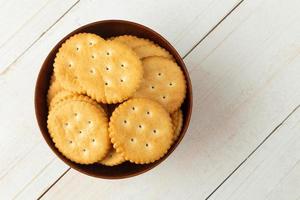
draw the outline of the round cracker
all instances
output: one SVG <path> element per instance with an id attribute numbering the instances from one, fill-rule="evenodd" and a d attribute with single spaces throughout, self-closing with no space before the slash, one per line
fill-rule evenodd
<path id="1" fill-rule="evenodd" d="M 76 72 L 81 85 L 88 95 L 99 102 L 106 103 L 116 103 L 121 102 L 132 96 L 139 86 L 143 75 L 143 70 L 141 62 L 136 54 L 128 47 L 124 44 L 112 41 L 108 41 L 95 47 L 92 52 L 89 52 L 90 56 L 80 58 L 86 63 L 79 68 L 78 67 Z"/>
<path id="2" fill-rule="evenodd" d="M 182 128 L 183 122 L 183 115 L 181 109 L 178 110 L 171 114 L 172 121 L 174 128 L 174 132 L 173 141 L 176 141 L 178 138 L 180 134 Z"/>
<path id="3" fill-rule="evenodd" d="M 76 95 L 76 94 L 66 90 L 61 90 L 63 91 L 58 92 L 52 99 L 50 102 L 49 106 L 49 110 L 53 109 L 54 106 L 65 99 L 70 96 Z"/>
<path id="4" fill-rule="evenodd" d="M 101 106 L 98 103 L 87 96 L 75 93 L 70 92 L 65 90 L 63 90 L 55 95 L 50 104 L 49 108 L 50 110 L 54 108 L 57 105 L 66 100 L 70 100 L 68 99 L 83 101 L 92 104 L 96 106 Z"/>
<path id="5" fill-rule="evenodd" d="M 125 159 L 121 153 L 116 152 L 116 150 L 112 147 L 108 153 L 105 158 L 98 162 L 101 164 L 108 166 L 114 166 L 122 163 L 126 160 Z"/>
<path id="6" fill-rule="evenodd" d="M 56 94 L 56 95 L 51 102 L 49 108 L 49 110 L 53 109 L 56 106 L 62 102 L 69 99 L 74 100 L 83 101 L 94 105 L 98 107 L 101 107 L 105 112 L 107 116 L 110 116 L 108 111 L 108 107 L 107 104 L 99 104 L 88 96 L 82 95 L 83 94 L 73 93 L 69 92 L 69 91 L 64 90 L 60 92 Z"/>
<path id="7" fill-rule="evenodd" d="M 138 98 L 136 99 L 131 99 L 120 105 L 115 109 L 110 119 L 109 130 L 110 137 L 114 147 L 118 153 L 123 153 L 125 159 L 138 164 L 151 163 L 161 158 L 167 151 L 172 143 L 173 133 L 173 127 L 169 113 L 158 103 L 148 99 Z"/>
<path id="8" fill-rule="evenodd" d="M 84 164 L 92 164 L 102 159 L 107 153 L 110 147 L 110 142 L 108 134 L 108 120 L 103 109 L 102 109 L 84 101 L 70 100 L 66 100 L 57 106 L 49 112 L 48 119 L 48 130 L 58 150 L 67 158 L 77 163 Z"/>
<path id="9" fill-rule="evenodd" d="M 140 87 L 134 95 L 134 97 L 138 97 L 149 98 L 156 101 L 160 103 L 171 113 L 177 110 L 181 105 L 185 97 L 186 91 L 186 85 L 184 76 L 179 66 L 174 62 L 168 59 L 160 57 L 150 57 L 143 60 L 144 76 L 143 82 Z"/>
<path id="10" fill-rule="evenodd" d="M 139 46 L 135 48 L 134 49 L 135 53 L 136 52 L 140 59 L 141 59 L 152 56 L 159 56 L 174 60 L 173 59 L 173 57 L 168 51 L 161 47 L 157 45 L 153 44 L 149 44 L 147 45 Z"/>
<path id="11" fill-rule="evenodd" d="M 121 35 L 123 36 L 118 36 L 110 39 L 117 42 L 120 42 L 128 46 L 133 49 L 134 48 L 141 46 L 155 44 L 149 40 L 144 38 L 140 38 L 135 36 L 129 35 Z"/>
<path id="12" fill-rule="evenodd" d="M 50 103 L 56 94 L 63 90 L 64 90 L 60 83 L 57 80 L 54 74 L 52 74 L 50 82 L 50 84 L 47 95 L 47 102 L 49 107 Z"/>
<path id="13" fill-rule="evenodd" d="M 97 51 L 96 47 L 105 42 L 106 41 L 97 35 L 89 33 L 80 33 L 71 37 L 63 43 L 56 56 L 54 63 L 54 69 L 55 75 L 60 82 L 63 87 L 68 90 L 74 92 L 81 93 L 85 93 L 78 79 L 77 69 L 84 67 L 91 56 L 92 52 Z"/>

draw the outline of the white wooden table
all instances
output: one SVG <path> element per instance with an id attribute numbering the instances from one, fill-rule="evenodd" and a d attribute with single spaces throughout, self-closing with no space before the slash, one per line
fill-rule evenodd
<path id="1" fill-rule="evenodd" d="M 300 0 L 198 0 L 140 1 L 136 0 L 122 1 L 72 0 L 0 0 L 0 199 L 155 199 L 243 199 L 300 200 L 300 24 Z M 129 179 L 109 181 L 85 176 L 69 168 L 53 154 L 40 134 L 34 115 L 33 96 L 36 78 L 41 65 L 49 51 L 62 37 L 76 28 L 90 22 L 103 19 L 120 19 L 131 20 L 148 26 L 159 32 L 173 44 L 184 58 L 192 79 L 194 98 L 194 107 L 190 127 L 183 141 L 170 158 L 154 169 L 142 175 Z"/>

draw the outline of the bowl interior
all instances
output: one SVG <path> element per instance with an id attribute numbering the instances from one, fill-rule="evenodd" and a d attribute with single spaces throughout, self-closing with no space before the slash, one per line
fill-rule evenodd
<path id="1" fill-rule="evenodd" d="M 58 157 L 71 167 L 81 172 L 91 176 L 110 179 L 119 179 L 138 175 L 151 169 L 156 166 L 168 157 L 175 149 L 182 139 L 188 127 L 192 109 L 192 93 L 191 82 L 187 70 L 183 61 L 177 52 L 170 43 L 157 33 L 150 29 L 142 25 L 127 21 L 117 20 L 108 20 L 104 21 L 101 21 L 89 24 L 79 28 L 69 34 L 58 43 L 51 51 L 44 62 L 39 73 L 36 85 L 35 94 L 35 110 L 38 123 L 42 134 L 47 143 Z M 172 146 L 164 157 L 154 163 L 139 165 L 128 162 L 112 167 L 107 167 L 99 164 L 83 165 L 75 163 L 66 158 L 56 149 L 47 129 L 47 120 L 48 110 L 46 97 L 50 79 L 53 71 L 53 64 L 55 56 L 59 48 L 64 41 L 71 36 L 77 33 L 80 33 L 85 32 L 94 33 L 104 38 L 127 34 L 149 39 L 153 41 L 169 51 L 173 55 L 177 62 L 184 72 L 187 83 L 187 94 L 184 102 L 181 108 L 184 116 L 182 131 L 177 141 Z"/>

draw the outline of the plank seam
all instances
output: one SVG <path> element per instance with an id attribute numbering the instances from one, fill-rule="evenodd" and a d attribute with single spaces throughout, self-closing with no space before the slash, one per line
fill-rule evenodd
<path id="1" fill-rule="evenodd" d="M 69 167 L 59 178 L 50 185 L 50 187 L 49 187 L 36 199 L 40 200 L 53 186 L 67 173 L 68 173 L 68 171 L 72 168 Z"/>
<path id="2" fill-rule="evenodd" d="M 38 11 L 27 20 L 12 34 L 9 38 L 0 45 L 0 49 L 4 47 L 6 43 L 10 42 L 15 36 L 18 32 L 24 28 L 28 22 L 29 22 L 39 14 L 40 14 L 41 11 L 47 7 L 50 2 L 49 0 L 38 10 Z"/>
<path id="3" fill-rule="evenodd" d="M 200 41 L 196 43 L 183 57 L 184 60 L 196 47 L 210 35 L 224 20 L 234 11 L 239 7 L 244 0 L 242 0 L 232 8 L 218 23 L 204 35 L 204 37 L 199 40 Z"/>
<path id="4" fill-rule="evenodd" d="M 22 194 L 22 193 L 35 179 L 44 172 L 46 168 L 50 166 L 54 161 L 54 159 L 52 160 L 48 163 L 47 164 L 46 166 L 41 169 L 43 170 L 40 170 L 38 174 L 37 174 L 23 187 L 13 198 L 13 199 L 17 199 L 20 194 Z"/>
<path id="5" fill-rule="evenodd" d="M 6 67 L 4 67 L 4 69 L 1 73 L 0 71 L 0 76 L 2 76 L 4 75 L 11 70 L 13 66 L 27 51 L 34 46 L 34 44 L 40 40 L 44 35 L 60 21 L 65 15 L 77 5 L 80 1 L 81 0 L 78 0 L 65 12 L 51 25 L 36 39 L 18 56 L 17 57 L 13 62 Z"/>
<path id="6" fill-rule="evenodd" d="M 253 156 L 260 147 L 276 132 L 290 117 L 293 113 L 294 113 L 300 108 L 300 104 L 294 108 L 287 116 L 287 117 L 284 118 L 282 122 L 277 125 L 258 146 L 242 161 L 227 177 L 204 199 L 207 200 L 224 184 L 236 171 L 238 171 L 241 166 L 246 163 L 249 158 Z"/>

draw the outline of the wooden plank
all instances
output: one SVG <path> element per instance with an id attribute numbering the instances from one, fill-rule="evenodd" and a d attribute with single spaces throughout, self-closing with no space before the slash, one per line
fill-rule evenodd
<path id="1" fill-rule="evenodd" d="M 21 190 L 17 193 L 14 194 L 14 198 L 17 199 L 23 200 L 24 199 L 28 199 L 29 197 L 32 199 L 37 198 L 41 193 L 46 192 L 49 186 L 49 184 L 56 183 L 54 182 L 58 180 L 57 173 L 63 171 L 61 170 L 66 168 L 66 167 L 62 161 L 58 159 L 52 159 L 46 166 L 44 162 L 44 164 L 42 170 L 40 170 L 38 174 L 33 178 L 31 182 L 30 182 Z M 57 172 L 55 173 L 48 173 L 50 172 Z"/>
<path id="2" fill-rule="evenodd" d="M 194 106 L 192 120 L 187 134 L 182 143 L 169 159 L 153 170 L 141 176 L 119 181 L 109 181 L 87 177 L 71 170 L 43 197 L 46 199 L 61 198 L 65 199 L 80 198 L 90 199 L 100 197 L 108 199 L 139 199 L 142 195 L 144 199 L 158 199 L 162 197 L 166 199 L 205 199 L 225 180 L 230 173 L 246 159 L 249 155 L 275 128 L 279 124 L 299 105 L 300 99 L 299 89 L 300 85 L 299 51 L 300 47 L 300 13 L 296 11 L 299 6 L 299 1 L 289 1 L 289 4 L 284 4 L 279 0 L 255 1 L 244 2 L 225 20 L 185 59 L 190 71 L 193 85 L 194 97 Z"/>
<path id="3" fill-rule="evenodd" d="M 238 199 L 264 199 L 277 200 L 285 199 L 294 200 L 299 199 L 300 195 L 300 138 L 299 134 L 300 130 L 300 108 L 298 108 L 292 116 L 275 132 L 271 135 L 270 139 L 266 141 L 242 167 L 232 176 L 225 183 L 212 197 L 211 199 L 229 199 L 233 200 Z"/>
<path id="4" fill-rule="evenodd" d="M 0 34 L 0 74 L 4 72 L 6 68 L 28 49 L 37 39 L 43 35 L 46 30 L 50 27 L 71 7 L 75 4 L 77 0 L 68 0 L 63 2 L 59 0 L 25 0 L 21 1 L 17 0 L 13 0 L 11 1 L 5 1 L 0 7 L 0 27 L 1 25 Z"/>
<path id="5" fill-rule="evenodd" d="M 45 7 L 47 3 L 47 0 L 43 0 L 39 1 L 39 0 L 24 1 L 20 3 L 18 2 L 21 2 L 17 0 L 14 0 L 10 1 L 6 1 L 1 3 L 0 10 L 0 21 L 1 27 L 3 26 L 0 31 L 1 38 L 0 39 L 0 44 L 1 46 L 13 35 L 23 26 L 37 13 Z M 13 15 L 10 13 L 14 13 Z"/>
<path id="6" fill-rule="evenodd" d="M 152 1 L 144 1 L 143 3 L 131 0 L 125 3 L 121 0 L 113 1 L 106 1 L 105 4 L 96 0 L 89 0 L 91 1 L 81 3 L 81 10 L 75 14 L 76 16 L 74 20 L 80 25 L 104 19 L 119 19 L 135 21 L 154 29 L 168 39 L 177 49 L 181 55 L 184 55 L 220 21 L 224 17 L 237 5 L 243 0 L 227 0 L 222 2 L 215 0 L 203 0 L 199 1 L 193 0 L 188 0 L 184 2 L 177 0 L 171 2 L 166 0 L 158 2 Z M 83 10 L 88 10 L 83 17 L 81 11 Z M 98 12 L 100 7 L 102 12 Z M 141 12 L 137 12 L 138 8 Z"/>
<path id="7" fill-rule="evenodd" d="M 201 30 L 205 34 L 210 28 L 214 27 L 218 20 L 216 16 L 220 16 L 219 20 L 229 12 L 239 1 L 233 0 L 225 1 L 223 10 L 220 5 L 215 13 L 207 12 L 205 8 L 211 8 L 212 5 L 218 5 L 216 0 L 206 0 L 201 2 L 190 0 L 184 5 L 179 1 L 175 1 L 171 4 L 163 1 L 159 8 L 156 2 L 146 2 L 142 5 L 133 0 L 124 2 L 122 1 L 108 1 L 104 4 L 98 1 L 81 1 L 48 31 L 35 41 L 35 43 L 0 75 L 0 132 L 5 134 L 0 134 L 0 140 L 6 142 L 0 144 L 0 199 L 5 199 L 14 197 L 19 198 L 25 197 L 30 198 L 35 198 L 42 193 L 59 177 L 66 171 L 68 167 L 60 162 L 56 161 L 56 157 L 50 150 L 43 140 L 36 125 L 35 120 L 33 104 L 33 97 L 35 81 L 41 64 L 52 47 L 65 35 L 76 28 L 84 24 L 94 21 L 103 19 L 116 18 L 132 20 L 148 25 L 164 35 L 173 43 L 176 39 L 185 42 L 181 38 L 180 34 L 184 27 L 187 29 L 193 29 L 192 23 L 196 23 L 197 16 L 204 16 L 212 19 L 211 24 L 207 23 L 203 24 L 203 29 L 196 31 L 193 41 L 196 43 L 201 39 L 202 35 Z M 186 42 L 186 46 L 182 44 L 179 50 L 192 48 L 195 45 L 191 40 Z M 183 13 L 180 19 L 179 13 Z M 191 12 L 184 12 L 189 9 Z M 197 9 L 191 5 L 197 6 Z M 135 11 L 139 8 L 139 12 Z"/>
<path id="8" fill-rule="evenodd" d="M 236 5 L 242 0 L 227 0 L 226 4 L 215 0 L 209 0 L 197 1 L 191 0 L 186 2 L 186 6 L 181 6 L 181 1 L 173 1 L 171 5 L 168 1 L 162 1 L 159 7 L 153 2 L 144 2 L 142 7 L 138 7 L 146 12 L 135 12 L 136 6 L 141 6 L 133 1 L 125 4 L 117 1 L 103 3 L 95 1 L 83 2 L 84 9 L 90 10 L 82 17 L 80 13 L 74 18 L 77 26 L 102 19 L 116 18 L 132 20 L 143 23 L 158 30 L 176 44 L 179 48 L 180 53 L 184 54 L 195 44 L 216 24 Z M 25 8 L 21 3 L 16 4 L 15 0 L 3 8 L 2 19 L 6 19 L 0 23 L 4 25 L 3 31 L 6 33 L 0 41 L 0 73 L 4 71 L 15 59 L 27 49 L 40 37 L 44 34 L 44 32 L 66 9 L 71 7 L 76 1 L 70 0 L 63 3 L 58 0 L 45 2 L 47 5 L 42 5 L 40 0 L 38 5 L 35 0 L 31 0 Z M 5 17 L 14 11 L 22 14 L 13 17 Z M 98 12 L 100 7 L 107 12 Z M 166 20 L 163 23 L 156 23 L 162 19 Z M 19 17 L 25 14 L 29 17 Z M 32 5 L 36 9 L 29 9 Z M 166 25 L 170 28 L 167 30 L 165 26 Z M 184 8 L 190 11 L 185 12 Z M 115 9 L 115 13 L 110 11 Z M 34 16 L 29 16 L 29 12 Z M 209 12 L 213 9 L 214 13 Z M 5 32 L 6 28 L 10 31 Z M 163 11 L 168 8 L 167 12 Z M 181 13 L 179 18 L 178 13 Z M 152 20 L 149 19 L 151 15 Z M 162 13 L 159 15 L 156 13 Z"/>

